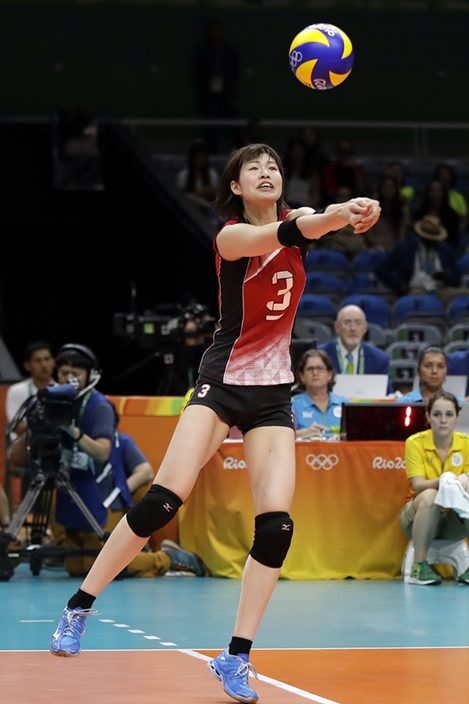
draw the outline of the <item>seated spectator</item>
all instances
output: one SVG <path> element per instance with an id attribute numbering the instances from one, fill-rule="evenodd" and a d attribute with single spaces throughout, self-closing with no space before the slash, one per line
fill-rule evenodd
<path id="1" fill-rule="evenodd" d="M 364 167 L 355 161 L 353 143 L 343 140 L 336 145 L 336 159 L 325 165 L 322 175 L 322 188 L 324 197 L 327 203 L 333 202 L 334 195 L 340 186 L 346 186 L 350 188 L 352 193 L 352 197 L 359 195 L 367 195 L 370 191 L 370 186 L 368 176 Z"/>
<path id="2" fill-rule="evenodd" d="M 438 392 L 442 392 L 448 369 L 446 354 L 441 348 L 434 346 L 429 346 L 420 353 L 418 360 L 419 387 L 401 397 L 397 402 L 406 403 L 412 403 L 417 402 L 428 403 L 431 397 Z M 455 397 L 459 403 L 464 403 L 466 399 L 459 397 Z"/>
<path id="3" fill-rule="evenodd" d="M 460 236 L 460 224 L 459 217 L 450 205 L 448 192 L 444 185 L 439 181 L 433 180 L 425 190 L 421 206 L 416 214 L 416 220 L 420 221 L 428 216 L 438 217 L 442 226 L 447 232 L 447 242 L 456 252 L 459 246 Z"/>
<path id="4" fill-rule="evenodd" d="M 332 238 L 324 238 L 320 241 L 319 248 L 324 241 L 324 246 L 329 246 L 329 248 L 335 251 L 339 251 L 346 255 L 349 259 L 353 259 L 359 252 L 363 252 L 367 249 L 367 245 L 364 234 L 354 232 L 354 228 L 350 225 L 347 226 L 336 232 Z M 333 200 L 334 203 L 346 202 L 352 198 L 351 189 L 347 186 L 342 186 L 338 188 Z"/>
<path id="5" fill-rule="evenodd" d="M 454 168 L 448 164 L 441 164 L 436 167 L 434 174 L 434 180 L 439 181 L 448 193 L 449 200 L 449 204 L 459 217 L 459 227 L 460 231 L 466 230 L 468 223 L 468 208 L 466 199 L 462 193 L 455 189 L 456 175 Z"/>
<path id="6" fill-rule="evenodd" d="M 301 131 L 299 136 L 306 148 L 308 164 L 313 171 L 320 174 L 328 162 L 328 159 L 321 149 L 320 137 L 317 129 L 312 126 L 305 126 Z"/>
<path id="7" fill-rule="evenodd" d="M 409 226 L 411 222 L 411 215 L 413 208 L 415 195 L 415 191 L 414 187 L 406 183 L 404 165 L 400 162 L 396 161 L 389 163 L 385 170 L 385 176 L 390 176 L 394 178 L 397 183 L 399 190 L 405 201 L 404 212 L 405 210 L 406 225 Z"/>
<path id="8" fill-rule="evenodd" d="M 406 472 L 411 484 L 411 494 L 409 500 L 401 510 L 399 517 L 400 526 L 405 535 L 413 541 L 415 555 L 409 582 L 418 585 L 432 585 L 441 584 L 442 578 L 432 570 L 427 560 L 428 549 L 433 539 L 456 540 L 469 538 L 469 521 L 460 517 L 453 509 L 444 508 L 435 502 L 443 473 L 453 473 L 461 484 L 464 491 L 469 491 L 469 436 L 454 431 L 460 410 L 457 399 L 451 394 L 441 391 L 431 396 L 429 401 L 427 417 L 431 429 L 412 435 L 406 440 L 405 449 Z M 469 585 L 469 569 L 458 577 L 458 581 Z"/>
<path id="9" fill-rule="evenodd" d="M 324 350 L 310 349 L 302 355 L 298 368 L 298 388 L 304 389 L 303 393 L 292 396 L 292 407 L 295 420 L 296 438 L 301 440 L 322 439 L 329 439 L 339 436 L 342 411 L 342 404 L 350 399 L 336 395 L 332 391 L 334 385 L 335 371 L 329 356 Z"/>
<path id="10" fill-rule="evenodd" d="M 384 374 L 389 377 L 389 356 L 383 351 L 374 347 L 363 341 L 368 328 L 365 313 L 361 308 L 355 305 L 347 305 L 339 310 L 334 326 L 337 338 L 321 345 L 317 348 L 327 352 L 337 373 L 352 374 Z M 388 393 L 392 393 L 392 384 L 389 378 L 388 389 Z"/>
<path id="11" fill-rule="evenodd" d="M 399 296 L 410 294 L 429 294 L 436 295 L 445 306 L 451 299 L 466 292 L 459 288 L 461 277 L 457 264 L 455 252 L 445 241 L 448 235 L 447 231 L 436 216 L 427 216 L 413 224 L 417 238 L 397 244 L 376 270 L 376 275 L 391 289 Z"/>
<path id="12" fill-rule="evenodd" d="M 447 360 L 448 366 L 447 375 L 459 375 L 467 377 L 467 384 L 465 393 L 466 397 L 469 396 L 469 350 L 461 350 L 447 355 Z"/>
<path id="13" fill-rule="evenodd" d="M 368 248 L 384 251 L 391 251 L 397 243 L 405 240 L 406 232 L 405 203 L 405 199 L 400 192 L 397 183 L 393 177 L 389 176 L 385 176 L 381 181 L 375 198 L 379 201 L 381 208 L 381 214 L 377 223 L 366 233 L 365 237 Z"/>
<path id="14" fill-rule="evenodd" d="M 208 153 L 205 147 L 202 143 L 194 143 L 190 148 L 188 156 L 188 166 L 177 174 L 176 184 L 203 212 L 208 213 L 215 198 L 216 189 L 219 179 L 218 174 L 214 168 L 210 166 L 208 158 Z"/>
<path id="15" fill-rule="evenodd" d="M 301 139 L 291 139 L 288 144 L 284 160 L 285 180 L 284 193 L 286 201 L 291 208 L 299 208 L 305 206 L 312 207 L 316 209 L 321 206 L 321 194 L 319 177 L 318 172 L 313 170 L 309 164 L 306 147 Z"/>
<path id="16" fill-rule="evenodd" d="M 23 381 L 13 384 L 8 388 L 6 398 L 6 411 L 7 421 L 11 422 L 19 409 L 28 398 L 32 396 L 37 395 L 38 389 L 46 387 L 53 382 L 52 376 L 55 365 L 55 361 L 52 355 L 51 347 L 49 343 L 44 341 L 36 341 L 26 346 L 23 363 L 24 367 L 30 376 Z"/>

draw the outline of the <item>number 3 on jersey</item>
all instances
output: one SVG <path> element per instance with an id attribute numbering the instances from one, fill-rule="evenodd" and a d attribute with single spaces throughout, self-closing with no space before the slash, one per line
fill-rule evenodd
<path id="1" fill-rule="evenodd" d="M 276 293 L 277 297 L 282 297 L 282 300 L 278 302 L 272 301 L 267 302 L 266 307 L 271 311 L 281 311 L 280 314 L 274 315 L 266 314 L 266 320 L 276 320 L 282 317 L 283 314 L 290 304 L 291 300 L 291 290 L 293 286 L 293 274 L 289 271 L 279 271 L 274 274 L 272 278 L 272 284 L 276 285 L 281 282 L 285 284 L 284 288 L 278 289 Z"/>

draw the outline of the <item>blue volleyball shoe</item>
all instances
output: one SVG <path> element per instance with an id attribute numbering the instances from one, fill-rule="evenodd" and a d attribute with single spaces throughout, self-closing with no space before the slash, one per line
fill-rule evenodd
<path id="1" fill-rule="evenodd" d="M 97 609 L 85 609 L 77 608 L 72 610 L 66 607 L 63 612 L 57 628 L 52 637 L 50 648 L 50 652 L 54 655 L 62 657 L 74 657 L 80 654 L 81 648 L 80 640 L 86 629 L 86 621 L 87 617 L 98 613 Z"/>
<path id="2" fill-rule="evenodd" d="M 250 671 L 257 680 L 259 676 L 250 662 L 248 654 L 230 655 L 227 648 L 225 651 L 207 663 L 209 669 L 216 679 L 223 682 L 224 691 L 231 697 L 242 704 L 256 704 L 258 700 L 258 696 L 254 690 L 249 687 L 248 680 Z"/>

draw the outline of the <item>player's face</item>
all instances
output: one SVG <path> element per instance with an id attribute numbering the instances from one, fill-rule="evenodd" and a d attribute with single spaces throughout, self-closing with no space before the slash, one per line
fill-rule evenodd
<path id="1" fill-rule="evenodd" d="M 88 370 L 69 365 L 62 365 L 58 370 L 57 374 L 58 384 L 64 384 L 68 382 L 73 378 L 77 378 L 80 385 L 80 389 L 85 388 L 87 382 L 88 376 Z"/>
<path id="2" fill-rule="evenodd" d="M 451 400 L 443 399 L 438 399 L 433 405 L 431 411 L 427 416 L 431 428 L 434 434 L 443 438 L 452 435 L 456 425 L 458 417 L 455 407 Z"/>
<path id="3" fill-rule="evenodd" d="M 238 181 L 232 181 L 230 185 L 233 192 L 241 197 L 244 203 L 257 206 L 265 204 L 270 205 L 277 202 L 281 196 L 283 187 L 282 178 L 276 161 L 267 153 L 261 153 L 258 157 L 243 164 L 240 170 Z"/>
<path id="4" fill-rule="evenodd" d="M 430 389 L 439 390 L 444 383 L 447 371 L 447 366 L 445 358 L 442 354 L 436 353 L 429 353 L 424 355 L 421 363 L 419 369 L 420 383 Z"/>
<path id="5" fill-rule="evenodd" d="M 55 364 L 55 361 L 48 349 L 43 349 L 41 350 L 36 350 L 33 354 L 29 362 L 25 363 L 25 367 L 35 381 L 42 382 L 47 382 L 51 379 Z"/>

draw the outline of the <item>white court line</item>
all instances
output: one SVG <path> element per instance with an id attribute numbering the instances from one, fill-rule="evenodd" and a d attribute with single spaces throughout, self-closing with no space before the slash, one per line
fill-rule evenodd
<path id="1" fill-rule="evenodd" d="M 317 702 L 320 704 L 339 704 L 338 702 L 315 695 L 277 680 L 259 674 L 258 676 L 259 680 L 268 683 L 281 689 L 297 695 L 309 700 Z M 200 653 L 187 649 L 182 649 L 178 652 L 181 652 L 191 656 L 208 662 L 211 658 Z"/>
<path id="2" fill-rule="evenodd" d="M 21 618 L 20 623 L 55 623 L 55 619 L 33 619 L 25 620 L 27 619 L 22 619 Z"/>

